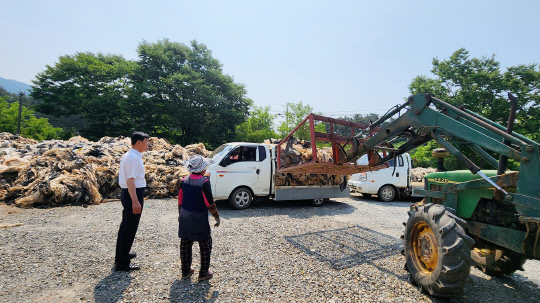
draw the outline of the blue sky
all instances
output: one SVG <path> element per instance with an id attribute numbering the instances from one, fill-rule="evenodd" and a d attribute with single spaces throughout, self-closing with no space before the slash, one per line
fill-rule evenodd
<path id="1" fill-rule="evenodd" d="M 495 55 L 503 68 L 520 64 L 539 63 L 540 1 L 261 1 L 54 1 L 0 0 L 0 77 L 28 83 L 48 65 L 53 65 L 60 56 L 84 51 L 120 54 L 127 59 L 137 59 L 136 48 L 141 41 L 155 42 L 164 38 L 186 44 L 193 40 L 206 44 L 223 66 L 224 73 L 234 76 L 235 82 L 245 84 L 250 98 L 259 106 L 270 106 L 273 113 L 283 112 L 285 103 L 302 101 L 325 115 L 334 117 L 354 114 L 383 113 L 409 95 L 408 86 L 416 75 L 430 75 L 432 58 L 446 59 L 460 47 L 466 48 L 472 57 Z"/>

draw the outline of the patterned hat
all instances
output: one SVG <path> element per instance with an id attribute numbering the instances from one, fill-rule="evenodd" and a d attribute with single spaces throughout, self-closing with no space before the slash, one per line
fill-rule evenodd
<path id="1" fill-rule="evenodd" d="M 199 173 L 204 171 L 211 165 L 213 161 L 204 158 L 199 155 L 196 155 L 186 161 L 185 166 L 188 171 L 192 173 Z"/>

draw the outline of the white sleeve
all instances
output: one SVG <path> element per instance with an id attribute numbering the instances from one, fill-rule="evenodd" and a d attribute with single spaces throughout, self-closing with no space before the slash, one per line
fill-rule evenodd
<path id="1" fill-rule="evenodd" d="M 130 159 L 126 159 L 126 163 L 124 164 L 125 168 L 125 170 L 126 180 L 132 178 L 136 178 L 138 170 L 138 161 L 135 160 L 137 159 L 131 158 Z"/>

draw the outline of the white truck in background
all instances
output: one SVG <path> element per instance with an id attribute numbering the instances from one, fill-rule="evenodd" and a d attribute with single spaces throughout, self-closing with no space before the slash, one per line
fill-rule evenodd
<path id="1" fill-rule="evenodd" d="M 423 188 L 422 183 L 416 182 L 412 182 L 412 168 L 411 157 L 407 152 L 395 158 L 388 161 L 389 167 L 381 170 L 364 172 L 352 175 L 348 182 L 351 192 L 357 192 L 365 196 L 369 197 L 376 194 L 380 200 L 384 202 L 389 202 L 393 200 L 397 197 L 399 198 L 411 196 L 420 197 L 419 195 L 414 194 L 414 189 L 419 187 Z M 368 162 L 367 154 L 357 159 L 357 164 L 365 166 Z"/>
<path id="2" fill-rule="evenodd" d="M 348 186 L 341 190 L 339 185 L 280 186 L 276 186 L 275 182 L 276 168 L 276 149 L 274 145 L 241 142 L 225 143 L 213 151 L 209 157 L 215 162 L 207 168 L 209 175 L 213 195 L 215 200 L 227 199 L 234 209 L 245 209 L 250 207 L 255 197 L 268 197 L 277 200 L 312 200 L 313 206 L 320 206 L 330 198 L 349 197 L 350 192 Z"/>

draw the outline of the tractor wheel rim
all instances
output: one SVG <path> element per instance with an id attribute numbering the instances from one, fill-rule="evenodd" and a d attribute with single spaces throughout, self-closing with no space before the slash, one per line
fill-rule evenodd
<path id="1" fill-rule="evenodd" d="M 438 261 L 438 249 L 437 240 L 435 234 L 426 222 L 418 222 L 413 226 L 411 237 L 412 258 L 415 266 L 421 273 L 428 275 L 432 274 L 437 267 Z"/>

